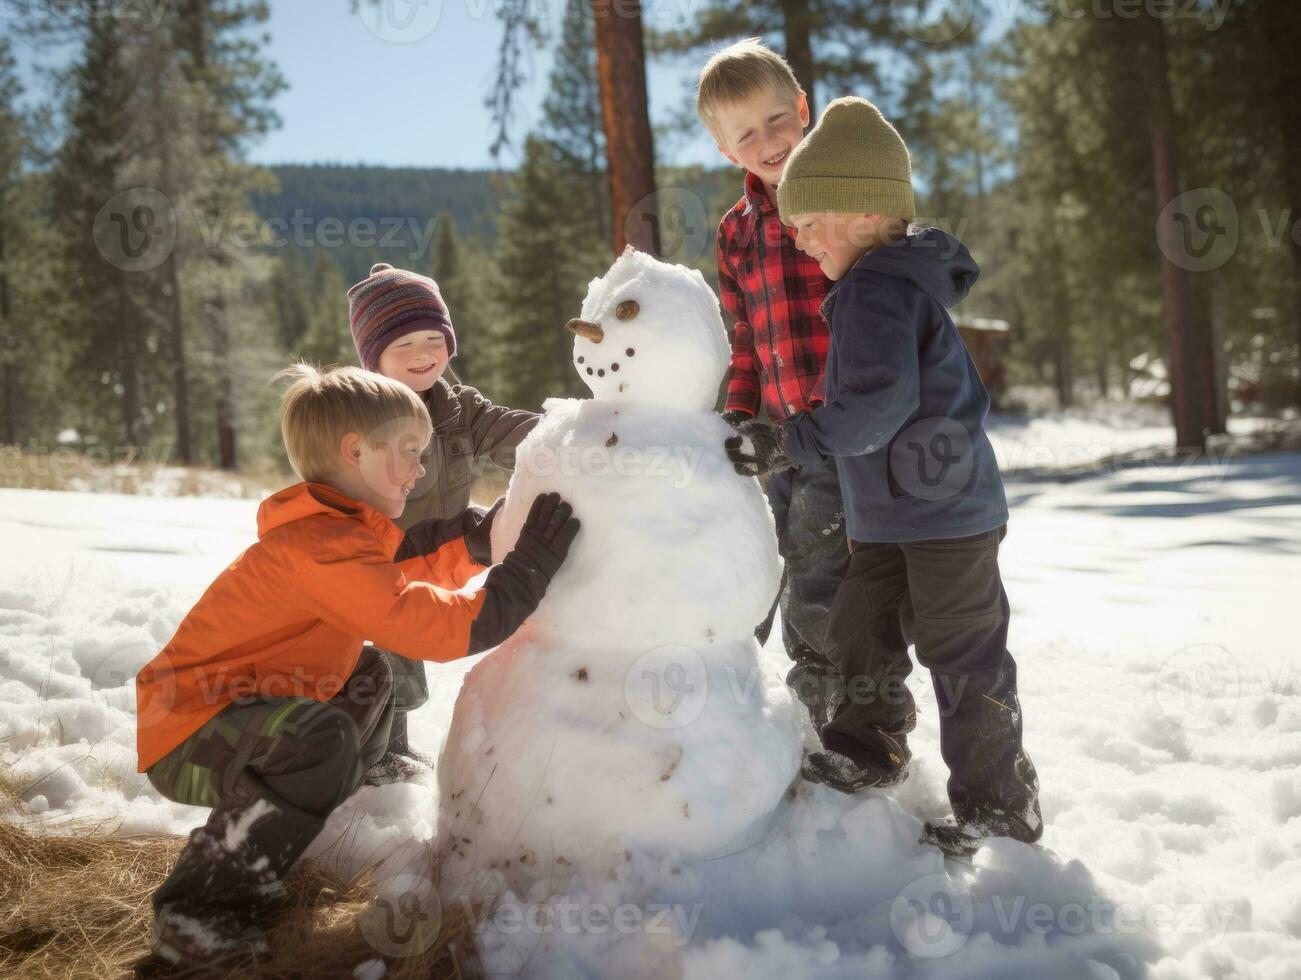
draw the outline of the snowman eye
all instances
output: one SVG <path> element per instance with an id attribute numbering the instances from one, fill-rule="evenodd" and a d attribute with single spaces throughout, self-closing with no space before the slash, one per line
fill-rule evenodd
<path id="1" fill-rule="evenodd" d="M 628 299 L 618 304 L 615 313 L 617 320 L 624 321 L 630 320 L 636 317 L 639 311 L 639 305 L 636 300 Z"/>

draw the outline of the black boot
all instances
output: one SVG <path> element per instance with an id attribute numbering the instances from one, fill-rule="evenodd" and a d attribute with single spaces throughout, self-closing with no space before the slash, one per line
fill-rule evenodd
<path id="1" fill-rule="evenodd" d="M 153 897 L 155 923 L 150 945 L 157 960 L 179 968 L 208 968 L 263 956 L 268 952 L 261 926 L 267 916 L 285 897 L 283 878 L 322 828 L 325 819 L 292 806 L 246 770 L 239 776 L 235 792 L 220 802 L 213 810 L 206 824 L 193 832 L 174 869 Z"/>
<path id="2" fill-rule="evenodd" d="M 831 730 L 824 730 L 822 734 L 826 752 L 812 753 L 804 761 L 803 776 L 810 781 L 823 783 L 843 793 L 852 794 L 866 788 L 883 788 L 901 783 L 908 778 L 911 755 L 905 732 L 890 733 L 877 729 L 872 744 L 853 739 Z"/>
<path id="3" fill-rule="evenodd" d="M 819 731 L 832 718 L 844 697 L 844 683 L 837 668 L 824 658 L 816 654 L 811 649 L 805 648 L 807 654 L 793 656 L 794 665 L 786 676 L 786 683 L 808 710 L 811 722 L 815 731 Z"/>
<path id="4" fill-rule="evenodd" d="M 435 768 L 437 760 L 411 749 L 408 739 L 408 716 L 406 711 L 394 711 L 389 738 L 383 756 L 367 769 L 362 784 L 369 786 L 378 786 L 396 783 L 417 781 Z"/>

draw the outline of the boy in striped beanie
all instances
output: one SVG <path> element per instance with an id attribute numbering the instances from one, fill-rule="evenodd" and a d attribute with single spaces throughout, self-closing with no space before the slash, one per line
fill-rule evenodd
<path id="1" fill-rule="evenodd" d="M 409 496 L 405 510 L 396 522 L 404 530 L 426 519 L 449 520 L 470 508 L 470 493 L 476 466 L 485 459 L 505 469 L 513 469 L 515 449 L 536 424 L 539 415 L 492 404 L 471 386 L 447 383 L 443 376 L 458 348 L 452 319 L 436 282 L 427 276 L 377 262 L 368 276 L 348 291 L 351 331 L 362 366 L 404 383 L 418 394 L 432 416 L 433 436 L 421 462 L 426 471 Z M 371 785 L 415 777 L 421 764 L 432 768 L 433 761 L 409 747 L 407 714 L 427 701 L 429 691 L 423 663 L 388 653 L 394 679 L 395 711 L 388 751 L 366 776 Z M 484 533 L 490 533 L 492 515 L 481 525 Z"/>

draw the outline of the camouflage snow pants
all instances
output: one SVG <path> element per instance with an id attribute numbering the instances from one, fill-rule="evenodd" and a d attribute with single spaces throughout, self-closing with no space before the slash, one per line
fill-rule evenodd
<path id="1" fill-rule="evenodd" d="M 300 809 L 324 817 L 357 789 L 367 768 L 379 759 L 388 743 L 393 713 L 393 680 L 388 661 L 382 651 L 366 646 L 357 667 L 337 696 L 328 701 L 288 697 L 249 697 L 230 704 L 147 771 L 148 779 L 163 796 L 180 803 L 212 807 L 233 793 L 241 773 L 248 769 L 272 790 Z"/>

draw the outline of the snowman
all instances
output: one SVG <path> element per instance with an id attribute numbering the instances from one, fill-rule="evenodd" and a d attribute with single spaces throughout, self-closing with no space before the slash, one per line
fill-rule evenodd
<path id="1" fill-rule="evenodd" d="M 439 764 L 441 877 L 448 892 L 508 886 L 521 896 L 541 881 L 549 888 L 575 874 L 615 877 L 634 852 L 689 863 L 730 853 L 761 837 L 798 772 L 801 751 L 795 706 L 785 686 L 760 673 L 754 626 L 764 618 L 779 587 L 780 569 L 773 519 L 757 481 L 737 476 L 722 449 L 730 429 L 712 409 L 729 358 L 716 298 L 698 271 L 671 265 L 629 248 L 589 288 L 579 317 L 566 325 L 574 333 L 573 362 L 593 398 L 548 400 L 543 420 L 519 448 L 516 469 L 493 529 L 493 560 L 511 550 L 534 497 L 553 490 L 571 503 L 583 529 L 540 605 L 518 633 L 484 657 L 465 677 Z"/>

